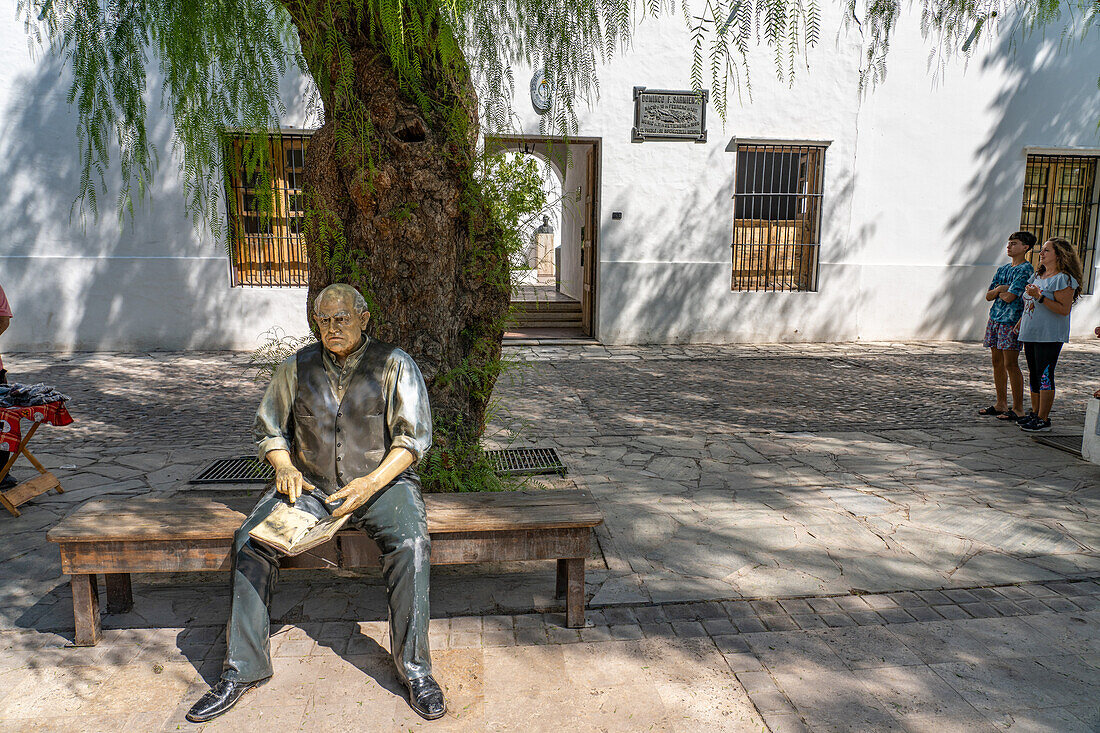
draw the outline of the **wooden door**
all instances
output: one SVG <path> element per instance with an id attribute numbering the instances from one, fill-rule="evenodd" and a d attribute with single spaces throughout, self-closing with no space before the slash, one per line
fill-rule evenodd
<path id="1" fill-rule="evenodd" d="M 595 145 L 589 145 L 586 154 L 586 178 L 581 246 L 582 296 L 581 302 L 582 318 L 582 329 L 588 336 L 593 334 L 592 314 L 593 310 L 593 292 L 596 265 L 594 253 L 594 242 L 598 224 L 596 213 L 596 187 L 597 183 L 596 168 L 597 159 Z"/>

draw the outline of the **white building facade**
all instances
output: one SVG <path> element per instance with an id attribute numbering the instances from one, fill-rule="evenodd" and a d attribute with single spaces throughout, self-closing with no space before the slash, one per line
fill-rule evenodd
<path id="1" fill-rule="evenodd" d="M 823 19 L 824 36 L 791 86 L 775 80 L 770 53 L 762 49 L 751 58 L 752 94 L 732 103 L 724 121 L 709 107 L 706 141 L 631 141 L 635 88 L 687 90 L 691 59 L 687 33 L 679 17 L 640 23 L 631 50 L 600 70 L 601 99 L 580 111 L 575 153 L 557 164 L 562 191 L 589 208 L 561 215 L 563 291 L 590 304 L 587 330 L 604 344 L 981 339 L 988 311 L 983 295 L 995 268 L 1006 261 L 1003 244 L 1026 216 L 1046 227 L 1072 227 L 1087 257 L 1086 291 L 1072 312 L 1074 337 L 1088 335 L 1100 321 L 1095 251 L 1100 210 L 1100 90 L 1100 44 L 1037 38 L 995 41 L 932 70 L 914 17 L 903 18 L 893 39 L 886 81 L 861 96 L 858 90 L 861 49 L 855 30 L 844 30 L 838 7 Z M 69 216 L 78 184 L 75 118 L 65 101 L 69 83 L 54 59 L 29 56 L 21 22 L 0 21 L 0 148 L 10 172 L 0 198 L 5 227 L 0 243 L 0 279 L 16 314 L 0 343 L 3 350 L 254 349 L 273 326 L 297 335 L 305 332 L 305 288 L 233 286 L 228 254 L 210 233 L 198 232 L 185 212 L 166 119 L 150 126 L 163 159 L 156 189 L 131 222 L 117 223 L 111 199 L 100 202 L 104 215 L 84 227 Z M 539 119 L 526 96 L 527 69 L 517 71 L 521 137 L 535 150 Z M 287 83 L 286 108 L 300 109 L 296 83 Z M 585 280 L 579 251 L 585 245 L 591 272 Z M 771 166 L 755 183 L 749 167 Z M 308 127 L 309 119 L 291 118 L 286 126 Z"/>

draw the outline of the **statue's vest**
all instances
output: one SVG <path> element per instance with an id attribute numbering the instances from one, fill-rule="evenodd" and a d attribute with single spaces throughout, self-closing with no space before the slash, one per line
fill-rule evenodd
<path id="1" fill-rule="evenodd" d="M 392 441 L 386 422 L 386 402 L 382 390 L 385 365 L 395 346 L 372 340 L 368 344 L 341 401 L 337 401 L 324 367 L 321 344 L 313 344 L 297 352 L 297 391 L 292 408 L 293 453 L 294 463 L 306 479 L 327 496 L 354 479 L 368 474 L 376 468 L 388 452 Z"/>

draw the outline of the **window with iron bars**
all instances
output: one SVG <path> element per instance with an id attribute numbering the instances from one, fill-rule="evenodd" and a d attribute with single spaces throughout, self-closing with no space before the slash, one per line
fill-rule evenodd
<path id="1" fill-rule="evenodd" d="M 732 291 L 816 291 L 825 145 L 779 144 L 737 144 L 732 245 Z"/>
<path id="2" fill-rule="evenodd" d="M 246 157 L 256 158 L 244 134 L 229 134 L 226 139 L 226 197 L 229 231 L 231 286 L 308 286 L 307 256 L 302 234 L 304 208 L 302 177 L 305 152 L 311 135 L 310 131 L 283 132 L 270 138 L 270 166 L 266 173 L 246 164 Z"/>
<path id="3" fill-rule="evenodd" d="M 1100 182 L 1097 171 L 1100 155 L 1066 155 L 1029 154 L 1027 158 L 1020 225 L 1020 229 L 1034 234 L 1041 243 L 1053 237 L 1064 238 L 1074 246 L 1082 263 L 1085 282 L 1081 284 L 1085 292 L 1092 292 L 1094 284 L 1092 275 L 1097 233 L 1097 210 L 1100 205 Z M 1037 268 L 1039 247 L 1035 246 L 1028 257 Z"/>

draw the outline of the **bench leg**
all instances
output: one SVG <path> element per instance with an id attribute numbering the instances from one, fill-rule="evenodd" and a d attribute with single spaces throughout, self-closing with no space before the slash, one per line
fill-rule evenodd
<path id="1" fill-rule="evenodd" d="M 565 564 L 566 583 L 567 587 L 566 596 L 566 626 L 570 628 L 577 628 L 585 626 L 585 601 L 584 558 L 571 558 L 558 561 Z"/>
<path id="2" fill-rule="evenodd" d="M 97 580 L 95 574 L 79 574 L 71 576 L 71 584 L 73 599 L 75 627 L 75 646 L 95 646 L 101 638 L 100 616 Z"/>
<path id="3" fill-rule="evenodd" d="M 133 609 L 133 600 L 130 573 L 118 573 L 116 574 L 105 574 L 106 588 L 106 604 L 107 612 L 114 614 L 126 613 Z"/>

